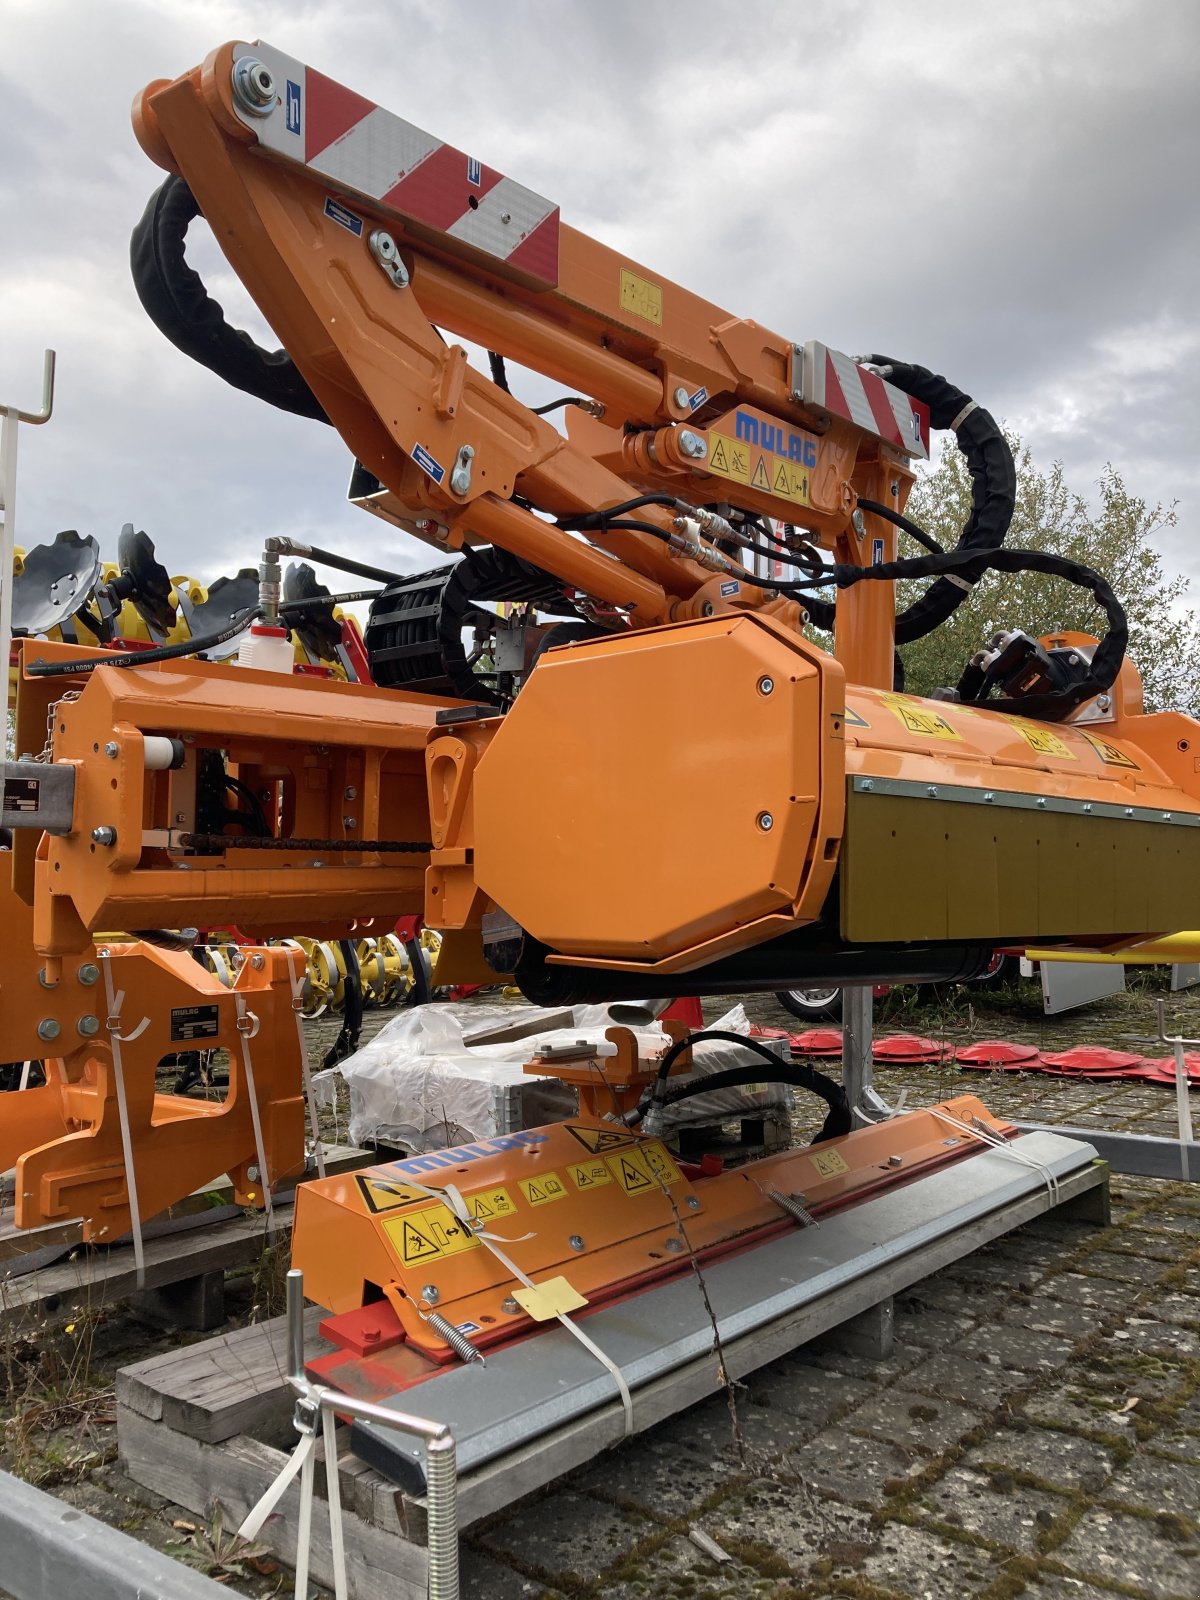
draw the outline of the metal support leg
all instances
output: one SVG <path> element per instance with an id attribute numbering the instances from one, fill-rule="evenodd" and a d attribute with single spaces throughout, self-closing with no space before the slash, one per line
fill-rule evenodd
<path id="1" fill-rule="evenodd" d="M 871 1086 L 871 1061 L 873 1022 L 873 989 L 869 986 L 848 986 L 843 989 L 843 1083 L 852 1114 L 864 1108 L 865 1097 Z"/>
<path id="2" fill-rule="evenodd" d="M 892 1296 L 889 1297 L 842 1324 L 828 1335 L 828 1342 L 846 1354 L 872 1360 L 889 1359 L 894 1349 L 894 1313 Z"/>

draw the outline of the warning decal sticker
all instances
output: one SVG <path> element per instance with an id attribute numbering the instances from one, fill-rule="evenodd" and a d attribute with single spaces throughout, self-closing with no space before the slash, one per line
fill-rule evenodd
<path id="1" fill-rule="evenodd" d="M 362 1197 L 370 1211 L 374 1214 L 397 1209 L 423 1200 L 428 1202 L 428 1196 L 417 1189 L 400 1183 L 389 1182 L 366 1174 L 358 1174 L 356 1180 Z"/>
<path id="2" fill-rule="evenodd" d="M 581 1191 L 612 1183 L 612 1177 L 604 1161 L 598 1158 L 587 1162 L 570 1164 L 567 1168 L 567 1172 L 575 1186 Z"/>
<path id="3" fill-rule="evenodd" d="M 661 1192 L 662 1185 L 672 1185 L 681 1181 L 681 1173 L 662 1147 L 652 1145 L 629 1149 L 606 1159 L 606 1164 L 617 1182 L 627 1194 L 633 1195 L 654 1191 Z"/>
<path id="4" fill-rule="evenodd" d="M 661 286 L 643 278 L 627 268 L 622 267 L 620 271 L 619 301 L 621 309 L 657 326 L 661 326 L 663 319 L 663 291 Z"/>
<path id="5" fill-rule="evenodd" d="M 534 1206 L 561 1200 L 567 1198 L 567 1191 L 559 1174 L 554 1171 L 537 1177 L 518 1180 L 518 1185 L 529 1204 Z"/>
<path id="6" fill-rule="evenodd" d="M 837 1150 L 829 1150 L 814 1154 L 809 1158 L 816 1172 L 823 1178 L 831 1178 L 848 1172 L 851 1169 Z"/>
<path id="7" fill-rule="evenodd" d="M 1076 760 L 1075 756 L 1062 739 L 1048 729 L 1036 723 L 1019 718 L 1009 718 L 1012 726 L 1037 754 L 1054 756 L 1063 759 Z"/>
<path id="8" fill-rule="evenodd" d="M 962 737 L 942 715 L 907 700 L 884 696 L 883 701 L 908 731 L 918 736 L 948 740 L 961 741 Z"/>
<path id="9" fill-rule="evenodd" d="M 634 1137 L 627 1132 L 611 1131 L 588 1127 L 566 1125 L 567 1129 L 589 1153 L 596 1154 L 622 1147 L 635 1142 Z"/>
<path id="10" fill-rule="evenodd" d="M 708 465 L 711 471 L 732 480 L 801 505 L 809 505 L 809 473 L 804 463 L 786 459 L 759 446 L 711 430 L 708 435 L 709 451 Z"/>
<path id="11" fill-rule="evenodd" d="M 1140 765 L 1116 745 L 1098 737 L 1085 733 L 1084 736 L 1105 764 L 1135 771 L 1141 771 Z"/>
<path id="12" fill-rule="evenodd" d="M 843 719 L 846 726 L 853 727 L 869 728 L 870 724 L 860 713 L 847 706 L 843 714 Z"/>
<path id="13" fill-rule="evenodd" d="M 418 1266 L 442 1257 L 481 1247 L 479 1241 L 465 1230 L 444 1205 L 440 1204 L 385 1221 L 382 1225 L 404 1266 Z"/>

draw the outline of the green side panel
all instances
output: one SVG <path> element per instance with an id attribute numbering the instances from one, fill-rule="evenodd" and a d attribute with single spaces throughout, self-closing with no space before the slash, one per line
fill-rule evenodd
<path id="1" fill-rule="evenodd" d="M 966 940 L 1172 932 L 1200 925 L 1200 829 L 1150 821 L 1034 811 L 849 790 L 841 865 L 841 932 L 852 941 Z"/>

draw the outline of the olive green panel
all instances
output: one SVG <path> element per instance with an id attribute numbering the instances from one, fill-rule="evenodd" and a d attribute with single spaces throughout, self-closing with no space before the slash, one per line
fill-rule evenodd
<path id="1" fill-rule="evenodd" d="M 1200 924 L 1200 829 L 1142 820 L 1099 817 L 855 791 L 850 789 L 841 861 L 841 932 L 846 939 L 863 942 L 1076 936 L 1174 931 Z"/>

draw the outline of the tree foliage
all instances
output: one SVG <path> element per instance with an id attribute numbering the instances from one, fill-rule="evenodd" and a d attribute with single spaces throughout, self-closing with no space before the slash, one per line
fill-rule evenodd
<path id="1" fill-rule="evenodd" d="M 1165 570 L 1158 537 L 1178 522 L 1174 506 L 1153 505 L 1129 492 L 1118 470 L 1108 465 L 1100 481 L 1099 504 L 1094 507 L 1066 483 L 1061 463 L 1039 470 L 1018 437 L 1010 436 L 1017 468 L 1017 504 L 1005 546 L 1050 551 L 1094 568 L 1108 580 L 1128 614 L 1129 654 L 1143 676 L 1147 709 L 1194 709 L 1200 701 L 1200 615 L 1187 604 L 1188 580 Z M 966 663 L 998 630 L 1016 628 L 1036 636 L 1061 628 L 1100 634 L 1106 618 L 1089 592 L 1043 574 L 987 573 L 954 615 L 931 635 L 902 649 L 908 691 L 917 694 L 956 684 Z M 906 513 L 951 549 L 971 512 L 971 482 L 962 453 L 949 441 L 935 469 L 917 482 Z M 928 582 L 899 584 L 896 609 L 903 609 Z M 902 535 L 899 554 L 919 554 Z"/>

